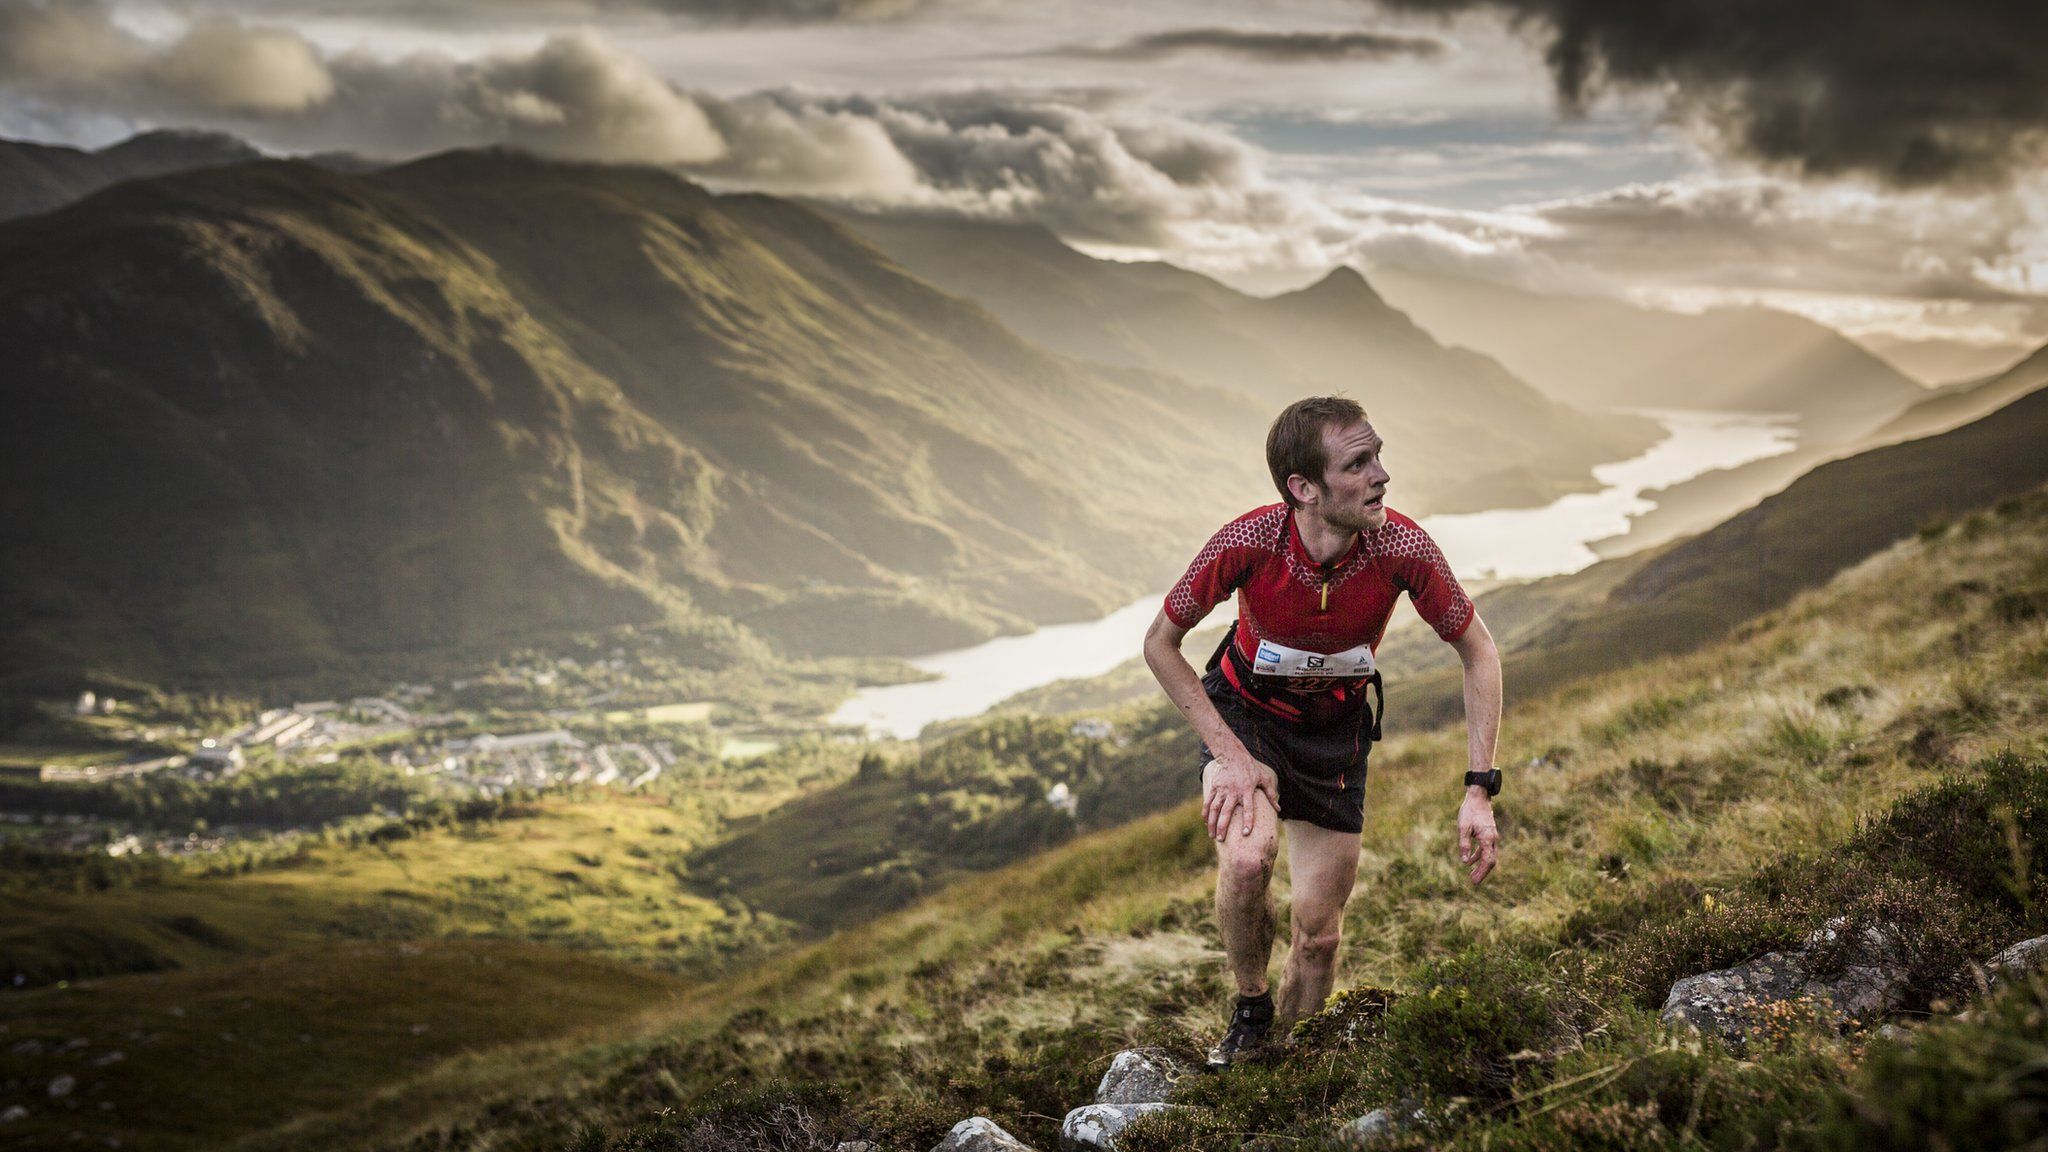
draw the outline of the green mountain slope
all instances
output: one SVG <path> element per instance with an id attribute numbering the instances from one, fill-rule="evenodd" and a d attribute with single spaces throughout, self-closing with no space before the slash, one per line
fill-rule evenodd
<path id="1" fill-rule="evenodd" d="M 1095 373 L 1027 345 L 978 309 L 916 283 L 870 248 L 802 209 L 721 200 L 656 170 L 553 165 L 502 153 L 455 153 L 360 177 L 282 161 L 128 183 L 52 214 L 0 227 L 0 338 L 11 419 L 0 443 L 6 498 L 0 649 L 15 672 L 88 665 L 186 681 L 357 668 L 430 653 L 476 651 L 572 629 L 713 615 L 739 620 L 797 652 L 907 653 L 1098 612 L 1174 575 L 1193 541 L 1264 488 L 1248 441 L 1259 414 L 1231 398 L 1136 373 Z M 1121 506 L 1131 487 L 1175 494 L 1137 517 Z"/>
<path id="2" fill-rule="evenodd" d="M 1656 429 L 1641 419 L 1580 411 L 1545 397 L 1485 356 L 1443 346 L 1387 303 L 1355 271 L 1340 268 L 1311 288 L 1268 300 L 1250 298 L 1198 274 L 1161 263 L 1121 263 L 1094 259 L 1068 247 L 1043 227 L 843 214 L 838 216 L 923 279 L 983 303 L 1010 327 L 1050 348 L 1091 361 L 1154 370 L 1249 396 L 1272 410 L 1304 395 L 1343 389 L 1364 403 L 1390 444 L 1390 459 L 1403 508 L 1419 513 L 1540 504 L 1562 493 L 1587 487 L 1590 465 L 1632 455 L 1653 441 Z"/>
<path id="3" fill-rule="evenodd" d="M 1787 313 L 1758 308 L 1712 310 L 1696 316 L 1657 311 L 1602 298 L 1537 294 L 1479 280 L 1386 267 L 1373 269 L 1373 279 L 1392 302 L 1442 340 L 1488 353 L 1553 397 L 1583 406 L 1684 407 L 1799 412 L 1808 441 L 1843 441 L 1869 429 L 1925 395 L 1925 389 L 1861 347 L 1824 326 Z"/>

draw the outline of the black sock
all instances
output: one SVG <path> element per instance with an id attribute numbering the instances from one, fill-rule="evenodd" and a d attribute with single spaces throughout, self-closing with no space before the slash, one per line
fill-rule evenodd
<path id="1" fill-rule="evenodd" d="M 1271 1018 L 1275 1010 L 1270 990 L 1255 997 L 1239 996 L 1237 1000 L 1237 1009 L 1241 1012 L 1247 1012 L 1252 1020 L 1266 1020 Z"/>

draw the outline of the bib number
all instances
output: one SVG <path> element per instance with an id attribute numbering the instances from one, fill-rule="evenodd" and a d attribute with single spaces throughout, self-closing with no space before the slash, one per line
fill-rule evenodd
<path id="1" fill-rule="evenodd" d="M 1370 647 L 1362 645 L 1334 654 L 1308 652 L 1262 640 L 1258 644 L 1252 669 L 1257 674 L 1314 680 L 1355 679 L 1371 676 L 1376 669 Z"/>

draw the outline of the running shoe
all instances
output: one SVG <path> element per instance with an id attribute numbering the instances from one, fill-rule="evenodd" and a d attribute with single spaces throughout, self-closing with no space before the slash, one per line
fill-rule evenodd
<path id="1" fill-rule="evenodd" d="M 1266 1046 L 1274 1017 L 1274 1005 L 1270 992 L 1254 998 L 1240 996 L 1231 1015 L 1228 1029 L 1222 1040 L 1208 1052 L 1207 1063 L 1210 1070 L 1220 1070 L 1255 1056 Z"/>

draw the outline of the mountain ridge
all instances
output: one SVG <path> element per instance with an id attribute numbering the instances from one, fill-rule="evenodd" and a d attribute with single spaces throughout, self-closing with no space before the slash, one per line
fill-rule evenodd
<path id="1" fill-rule="evenodd" d="M 713 614 L 741 621 L 797 651 L 909 652 L 1096 613 L 1175 573 L 1191 540 L 1262 484 L 1250 465 L 1173 477 L 1188 499 L 1162 516 L 1128 523 L 1101 493 L 1132 472 L 1167 484 L 1175 452 L 1206 444 L 1219 456 L 1248 414 L 1227 397 L 1088 370 L 1030 347 L 977 310 L 913 283 L 862 246 L 837 249 L 839 286 L 806 276 L 780 255 L 827 247 L 836 229 L 802 209 L 788 209 L 769 244 L 764 215 L 656 170 L 552 164 L 507 153 L 451 153 L 361 177 L 289 160 L 202 170 L 116 185 L 45 216 L 0 227 L 0 325 L 16 366 L 9 391 L 24 408 L 10 454 L 9 581 L 16 609 L 3 622 L 14 668 L 85 659 L 121 664 L 119 636 L 158 635 L 136 672 L 199 674 L 331 664 L 424 648 L 476 649 L 516 636 Z M 175 592 L 67 525 L 111 519 Z M 894 281 L 895 307 L 845 288 Z"/>
<path id="2" fill-rule="evenodd" d="M 1338 268 L 1305 289 L 1268 298 L 1249 297 L 1195 272 L 1169 265 L 1098 260 L 1063 244 L 1042 227 L 837 211 L 834 216 L 881 247 L 898 263 L 936 285 L 982 303 L 1015 330 L 1053 349 L 1082 359 L 1161 371 L 1277 407 L 1307 394 L 1347 390 L 1363 403 L 1395 449 L 1390 462 L 1407 504 L 1422 513 L 1534 505 L 1590 486 L 1590 466 L 1632 456 L 1656 441 L 1655 424 L 1632 416 L 1581 411 L 1540 393 L 1485 355 L 1445 346 L 1394 308 L 1357 269 Z M 1484 426 L 1457 415 L 1460 408 L 1494 416 Z"/>
<path id="3" fill-rule="evenodd" d="M 1555 398 L 1588 406 L 1705 407 L 1800 413 L 1808 441 L 1849 442 L 1925 395 L 1926 389 L 1838 332 L 1793 314 L 1762 308 L 1716 309 L 1695 316 L 1649 309 L 1605 297 L 1541 295 L 1485 280 L 1384 265 L 1371 270 L 1386 296 L 1445 341 L 1488 352 Z"/>

